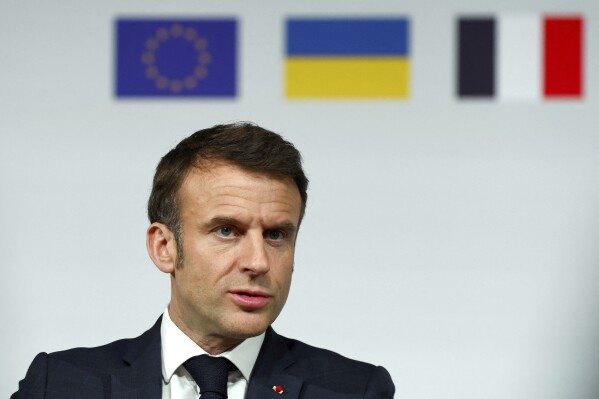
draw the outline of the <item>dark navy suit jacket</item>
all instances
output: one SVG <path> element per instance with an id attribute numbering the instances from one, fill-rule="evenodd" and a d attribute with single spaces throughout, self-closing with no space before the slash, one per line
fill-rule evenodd
<path id="1" fill-rule="evenodd" d="M 18 391 L 12 395 L 12 399 L 161 399 L 162 393 L 160 318 L 153 327 L 137 338 L 120 340 L 97 348 L 77 348 L 49 354 L 41 353 L 35 357 L 24 379 L 20 382 Z M 250 399 L 286 398 L 290 399 L 393 398 L 395 389 L 389 373 L 383 368 L 349 359 L 330 351 L 314 347 L 279 335 L 269 328 L 251 376 L 246 397 Z M 272 389 L 276 385 L 282 386 L 284 392 L 281 396 Z"/>

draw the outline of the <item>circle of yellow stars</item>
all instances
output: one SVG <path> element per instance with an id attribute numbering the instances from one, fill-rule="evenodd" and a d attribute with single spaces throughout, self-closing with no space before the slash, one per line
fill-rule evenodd
<path id="1" fill-rule="evenodd" d="M 198 85 L 199 81 L 205 78 L 209 72 L 206 67 L 211 61 L 211 55 L 207 50 L 208 44 L 206 39 L 202 38 L 194 28 L 184 26 L 180 24 L 174 24 L 169 27 L 161 27 L 156 31 L 154 36 L 149 38 L 145 44 L 145 50 L 140 59 L 145 66 L 145 74 L 147 78 L 153 80 L 156 87 L 160 90 L 167 90 L 174 94 L 180 93 L 184 90 L 192 90 Z M 159 48 L 161 44 L 172 39 L 181 39 L 185 40 L 191 44 L 197 53 L 196 62 L 191 71 L 181 79 L 173 79 L 162 74 L 156 63 L 156 52 Z"/>

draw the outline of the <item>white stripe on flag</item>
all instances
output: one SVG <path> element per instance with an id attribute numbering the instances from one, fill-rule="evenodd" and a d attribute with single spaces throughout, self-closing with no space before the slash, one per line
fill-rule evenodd
<path id="1" fill-rule="evenodd" d="M 509 14 L 498 17 L 497 42 L 497 49 L 498 66 L 497 77 L 498 97 L 503 100 L 539 100 L 541 96 L 541 60 L 542 54 L 541 19 L 539 15 L 514 15 Z"/>

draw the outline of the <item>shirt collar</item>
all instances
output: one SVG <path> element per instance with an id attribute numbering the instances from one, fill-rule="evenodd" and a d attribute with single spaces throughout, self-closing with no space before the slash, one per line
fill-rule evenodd
<path id="1" fill-rule="evenodd" d="M 163 315 L 161 324 L 162 356 L 162 370 L 163 380 L 168 384 L 175 371 L 189 358 L 207 353 L 190 338 L 177 327 L 170 317 L 167 307 Z M 248 338 L 231 350 L 218 355 L 226 358 L 232 362 L 239 370 L 245 379 L 248 381 L 265 337 L 265 332 L 255 337 Z"/>

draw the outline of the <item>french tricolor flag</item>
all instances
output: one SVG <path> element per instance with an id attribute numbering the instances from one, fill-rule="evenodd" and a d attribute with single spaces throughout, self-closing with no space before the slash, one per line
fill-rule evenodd
<path id="1" fill-rule="evenodd" d="M 458 84 L 457 91 L 459 97 L 490 97 L 505 100 L 536 100 L 544 98 L 571 98 L 578 99 L 583 96 L 583 77 L 584 21 L 581 16 L 567 16 L 511 15 L 507 14 L 496 17 L 462 17 L 458 19 L 457 39 L 458 43 Z"/>

